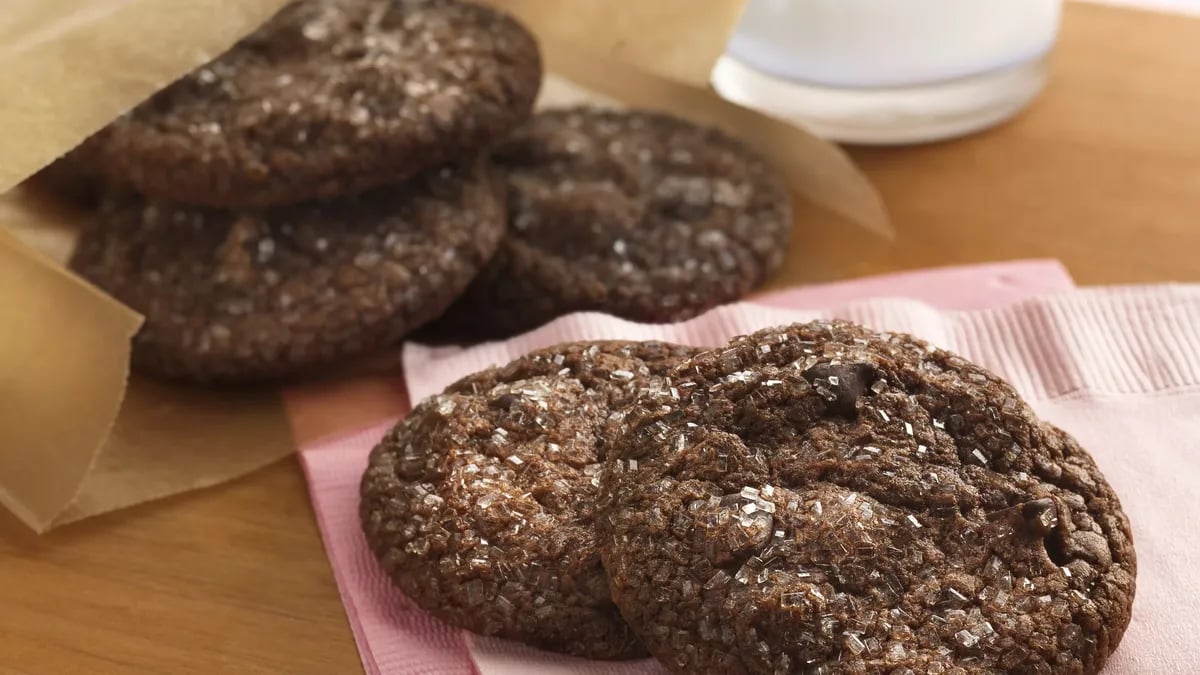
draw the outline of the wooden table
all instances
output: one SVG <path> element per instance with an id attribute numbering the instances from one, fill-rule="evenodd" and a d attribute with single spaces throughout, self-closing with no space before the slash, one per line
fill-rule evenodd
<path id="1" fill-rule="evenodd" d="M 855 157 L 878 185 L 892 211 L 899 235 L 894 244 L 879 242 L 813 212 L 801 213 L 798 240 L 784 283 L 938 265 L 1024 257 L 1054 257 L 1063 260 L 1078 281 L 1087 284 L 1200 279 L 1200 65 L 1200 21 L 1086 5 L 1070 5 L 1050 87 L 1030 111 L 1009 125 L 968 139 L 914 148 L 853 150 Z M 351 673 L 362 670 L 317 531 L 302 476 L 295 462 L 285 462 L 234 483 L 88 521 L 37 539 L 10 516 L 0 512 L 0 673 L 212 673 L 216 672 Z"/>

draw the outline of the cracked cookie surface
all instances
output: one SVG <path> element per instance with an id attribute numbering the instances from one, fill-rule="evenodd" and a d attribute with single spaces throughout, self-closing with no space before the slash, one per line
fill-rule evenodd
<path id="1" fill-rule="evenodd" d="M 204 206 L 260 207 L 342 196 L 410 178 L 420 172 L 477 152 L 527 118 L 539 88 L 542 71 L 537 43 L 524 27 L 503 12 L 460 0 L 300 0 L 289 5 L 230 50 L 176 82 L 107 127 L 96 139 L 96 163 L 113 182 L 128 183 L 146 195 Z"/>
<path id="2" fill-rule="evenodd" d="M 692 317 L 716 305 L 737 300 L 766 281 L 781 265 L 792 231 L 790 196 L 776 172 L 745 146 L 720 131 L 660 113 L 570 108 L 540 112 L 495 147 L 491 158 L 508 184 L 509 231 L 497 254 L 464 295 L 435 326 L 451 337 L 507 336 L 535 327 L 560 315 L 577 311 L 599 311 L 642 322 L 672 322 Z"/>
<path id="3" fill-rule="evenodd" d="M 603 443 L 620 423 L 619 409 L 640 389 L 652 385 L 680 359 L 699 350 L 662 343 L 595 342 L 566 344 L 537 351 L 508 364 L 466 377 L 420 404 L 375 447 L 362 483 L 361 516 L 368 543 L 396 584 L 420 606 L 447 622 L 480 633 L 520 640 L 543 648 L 592 658 L 621 659 L 646 654 L 611 602 L 596 543 L 592 519 L 603 461 Z"/>
<path id="4" fill-rule="evenodd" d="M 147 318 L 133 341 L 132 364 L 140 371 L 168 378 L 207 382 L 254 381 L 303 375 L 389 345 L 445 310 L 495 250 L 505 230 L 500 195 L 484 161 L 430 171 L 399 186 L 387 187 L 357 196 L 293 206 L 237 211 L 199 208 L 113 193 L 80 237 L 70 265 L 84 277 Z"/>
<path id="5" fill-rule="evenodd" d="M 644 391 L 626 417 L 627 433 L 609 449 L 598 528 L 614 600 L 652 653 L 675 672 L 698 673 L 1096 673 L 1115 649 L 1130 619 L 1137 570 L 1130 529 L 1116 496 L 1088 454 L 1067 433 L 1040 421 L 1009 385 L 982 368 L 907 335 L 876 333 L 851 324 L 817 322 L 762 331 L 681 363 L 668 386 Z"/>

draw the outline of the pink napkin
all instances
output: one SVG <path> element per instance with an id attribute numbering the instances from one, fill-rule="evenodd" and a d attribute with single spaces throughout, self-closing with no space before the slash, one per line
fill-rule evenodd
<path id="1" fill-rule="evenodd" d="M 944 309 L 964 310 L 1000 306 L 1035 295 L 1073 289 L 1075 285 L 1066 269 L 1056 260 L 1024 260 L 935 268 L 882 275 L 823 284 L 800 286 L 752 298 L 751 302 L 784 309 L 811 306 L 833 306 L 875 297 L 907 298 L 920 300 Z"/>
<path id="2" fill-rule="evenodd" d="M 1200 673 L 1200 647 L 1192 637 L 1200 633 L 1200 577 L 1194 572 L 1200 560 L 1200 501 L 1192 481 L 1200 476 L 1200 285 L 1081 290 L 1023 301 L 1001 308 L 953 312 L 912 300 L 871 300 L 823 310 L 785 310 L 747 304 L 729 305 L 686 323 L 664 326 L 643 326 L 596 314 L 576 314 L 509 341 L 464 350 L 408 346 L 404 363 L 414 401 L 468 372 L 568 338 L 653 338 L 693 344 L 711 344 L 761 327 L 817 318 L 843 317 L 883 330 L 910 332 L 958 352 L 1008 378 L 1044 418 L 1070 431 L 1092 454 L 1117 491 L 1132 522 L 1139 561 L 1138 588 L 1132 624 L 1104 673 Z M 653 664 L 583 664 L 502 641 L 468 635 L 467 641 L 479 673 L 658 673 Z"/>
<path id="3" fill-rule="evenodd" d="M 373 674 L 443 674 L 479 672 L 483 675 L 526 674 L 534 663 L 550 667 L 570 664 L 570 672 L 618 674 L 656 671 L 651 663 L 608 664 L 561 659 L 505 641 L 468 636 L 430 618 L 416 608 L 386 580 L 362 540 L 357 517 L 357 488 L 367 453 L 391 422 L 303 449 L 301 459 L 308 477 L 314 507 L 329 557 L 366 672 Z M 913 298 L 946 309 L 971 309 L 1006 304 L 1034 294 L 1070 290 L 1074 284 L 1061 264 L 1053 261 L 1020 261 L 1015 262 L 919 271 L 787 290 L 755 299 L 758 304 L 776 307 L 829 305 L 878 296 Z M 441 352 L 441 358 L 422 364 L 409 352 L 408 384 L 410 391 L 437 392 L 448 383 L 452 352 Z M 515 342 L 506 347 L 494 345 L 482 346 L 484 360 L 507 361 L 506 353 L 525 348 Z M 561 331 L 587 329 L 570 319 L 565 325 L 536 333 L 536 340 L 553 342 Z M 715 324 L 710 339 L 723 342 L 720 332 L 734 330 L 733 326 Z M 656 329 L 641 327 L 649 335 Z"/>

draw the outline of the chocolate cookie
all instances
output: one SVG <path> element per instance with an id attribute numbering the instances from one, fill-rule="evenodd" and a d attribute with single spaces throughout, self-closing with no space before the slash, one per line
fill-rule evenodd
<path id="1" fill-rule="evenodd" d="M 1130 529 L 1117 498 L 1089 455 L 1066 433 L 1040 421 L 1009 385 L 983 369 L 906 335 L 878 334 L 848 323 L 815 323 L 762 331 L 683 362 L 668 386 L 644 392 L 625 418 L 628 432 L 614 443 L 606 463 L 604 505 L 597 521 L 614 600 L 653 654 L 680 673 L 1097 673 L 1116 647 L 1130 619 L 1137 570 Z"/>
<path id="2" fill-rule="evenodd" d="M 146 195 L 206 206 L 258 207 L 340 196 L 408 178 L 421 171 L 472 154 L 527 118 L 541 82 L 540 56 L 534 39 L 518 22 L 500 12 L 458 0 L 298 0 L 217 59 L 180 80 L 110 126 L 102 137 L 100 165 L 114 180 L 127 182 Z"/>
<path id="3" fill-rule="evenodd" d="M 457 296 L 493 252 L 503 234 L 501 194 L 483 161 L 457 167 L 434 170 L 403 184 L 348 198 L 259 211 L 229 211 L 186 207 L 129 196 L 109 199 L 92 227 L 83 233 L 70 265 L 81 274 L 147 318 L 133 342 L 133 364 L 138 369 L 168 377 L 204 381 L 256 380 L 301 374 L 389 344 L 438 314 Z"/>
<path id="4" fill-rule="evenodd" d="M 764 281 L 781 265 L 792 227 L 789 195 L 775 172 L 753 153 L 718 130 L 699 127 L 668 115 L 581 108 L 539 113 L 494 150 L 494 162 L 508 178 L 510 231 L 495 258 L 436 327 L 443 337 L 493 337 L 518 333 L 571 311 L 596 310 L 644 322 L 668 322 L 692 317 L 716 305 L 739 299 Z"/>
<path id="5" fill-rule="evenodd" d="M 443 620 L 475 632 L 520 640 L 543 648 L 593 658 L 622 659 L 646 653 L 611 603 L 591 523 L 603 457 L 602 443 L 619 420 L 618 408 L 638 389 L 653 386 L 677 360 L 698 350 L 660 343 L 599 342 L 566 344 L 532 353 L 505 366 L 469 376 L 420 404 L 375 447 L 362 483 L 361 517 L 368 542 L 397 585 L 415 602 Z"/>

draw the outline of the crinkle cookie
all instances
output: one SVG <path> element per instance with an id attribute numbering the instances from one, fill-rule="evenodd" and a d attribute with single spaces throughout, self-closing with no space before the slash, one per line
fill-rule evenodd
<path id="1" fill-rule="evenodd" d="M 271 209 L 232 211 L 182 206 L 129 194 L 112 195 L 79 240 L 70 265 L 83 276 L 147 318 L 133 342 L 133 366 L 140 371 L 168 378 L 207 382 L 251 381 L 299 376 L 388 346 L 445 310 L 493 253 L 504 232 L 501 196 L 485 162 L 477 161 L 428 172 L 403 184 L 352 197 Z"/>
<path id="2" fill-rule="evenodd" d="M 464 339 L 513 335 L 574 311 L 599 311 L 642 322 L 670 322 L 693 317 L 717 305 L 737 300 L 765 282 L 781 265 L 793 230 L 790 197 L 777 173 L 755 154 L 722 132 L 660 113 L 574 108 L 539 113 L 498 146 L 492 157 L 499 171 L 507 177 L 510 230 L 494 259 L 443 319 L 433 326 L 445 337 Z"/>
<path id="3" fill-rule="evenodd" d="M 852 324 L 819 322 L 762 331 L 681 363 L 668 387 L 647 388 L 626 418 L 628 432 L 610 448 L 599 528 L 613 598 L 653 655 L 678 673 L 887 673 L 898 675 L 985 673 L 1097 673 L 1116 647 L 1130 619 L 1137 569 L 1129 524 L 1116 496 L 1090 457 L 1068 434 L 1039 420 L 1007 382 L 961 358 L 905 335 L 879 334 Z"/>
<path id="4" fill-rule="evenodd" d="M 527 118 L 539 89 L 542 70 L 537 43 L 525 28 L 503 12 L 460 0 L 298 0 L 224 54 L 160 92 L 111 125 L 97 139 L 97 165 L 115 182 L 127 183 L 149 196 L 205 206 L 259 207 L 341 196 L 408 179 L 422 171 L 475 154 Z"/>
<path id="5" fill-rule="evenodd" d="M 519 640 L 546 649 L 592 658 L 619 659 L 645 655 L 644 649 L 620 617 L 609 596 L 592 523 L 606 439 L 614 435 L 621 418 L 619 410 L 637 390 L 654 384 L 677 360 L 698 350 L 661 343 L 598 342 L 566 344 L 532 353 L 509 364 L 464 378 L 419 405 L 375 447 L 362 483 L 361 515 L 367 541 L 396 584 L 421 607 L 447 622 L 480 633 Z"/>

